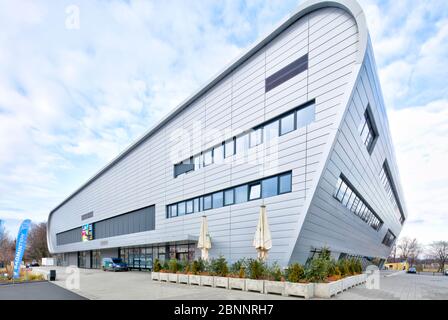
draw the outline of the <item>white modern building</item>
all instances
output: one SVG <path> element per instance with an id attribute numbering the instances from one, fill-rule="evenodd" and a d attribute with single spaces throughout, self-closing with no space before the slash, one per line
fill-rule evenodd
<path id="1" fill-rule="evenodd" d="M 245 257 L 257 257 L 252 244 L 258 219 L 260 205 L 266 205 L 273 243 L 268 259 L 286 265 L 291 262 L 304 263 L 325 245 L 336 259 L 347 256 L 361 257 L 366 262 L 380 262 L 387 257 L 407 215 L 384 103 L 364 13 L 355 0 L 311 1 L 303 4 L 284 22 L 178 107 L 54 209 L 48 217 L 48 244 L 51 252 L 59 256 L 58 264 L 74 264 L 81 267 L 98 268 L 102 257 L 122 257 L 132 268 L 151 269 L 153 259 L 198 258 L 197 242 L 202 215 L 207 215 L 212 245 L 210 257 L 225 256 L 229 262 Z"/>

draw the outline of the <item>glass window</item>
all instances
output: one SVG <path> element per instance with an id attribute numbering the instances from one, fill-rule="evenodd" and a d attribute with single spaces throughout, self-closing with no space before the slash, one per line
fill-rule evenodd
<path id="1" fill-rule="evenodd" d="M 249 200 L 253 200 L 258 199 L 261 197 L 261 184 L 259 183 L 254 184 L 250 185 L 249 194 Z"/>
<path id="2" fill-rule="evenodd" d="M 215 147 L 213 153 L 213 162 L 217 164 L 219 164 L 223 163 L 224 155 L 224 148 L 222 144 Z"/>
<path id="3" fill-rule="evenodd" d="M 248 189 L 247 185 L 245 185 L 235 188 L 235 203 L 239 203 L 246 202 L 247 200 L 248 193 Z"/>
<path id="4" fill-rule="evenodd" d="M 195 169 L 196 170 L 201 168 L 202 166 L 203 161 L 202 160 L 202 155 L 199 154 L 199 155 L 194 156 L 193 161 Z"/>
<path id="5" fill-rule="evenodd" d="M 232 139 L 225 142 L 224 147 L 224 152 L 225 158 L 227 158 L 235 154 L 235 141 L 236 140 Z"/>
<path id="6" fill-rule="evenodd" d="M 250 132 L 250 146 L 251 148 L 256 146 L 262 144 L 263 140 L 262 141 L 263 136 L 263 132 L 262 128 L 260 128 Z"/>
<path id="7" fill-rule="evenodd" d="M 180 216 L 185 215 L 186 209 L 185 202 L 181 202 L 179 203 L 178 204 L 178 216 Z"/>
<path id="8" fill-rule="evenodd" d="M 280 135 L 283 135 L 292 131 L 295 129 L 294 126 L 294 113 L 291 113 L 291 114 L 284 116 L 280 121 Z"/>
<path id="9" fill-rule="evenodd" d="M 194 212 L 199 212 L 200 210 L 200 203 L 199 198 L 195 198 L 193 201 Z"/>
<path id="10" fill-rule="evenodd" d="M 208 195 L 203 197 L 203 210 L 207 210 L 212 208 L 212 196 L 210 195 Z"/>
<path id="11" fill-rule="evenodd" d="M 186 213 L 189 214 L 194 212 L 194 205 L 193 200 L 188 200 L 190 201 L 186 201 Z"/>
<path id="12" fill-rule="evenodd" d="M 234 204 L 234 189 L 229 189 L 224 191 L 224 205 L 229 205 Z"/>
<path id="13" fill-rule="evenodd" d="M 175 205 L 171 205 L 170 208 L 169 213 L 170 211 L 170 217 L 176 217 L 177 215 L 177 204 L 173 204 Z"/>
<path id="14" fill-rule="evenodd" d="M 280 176 L 279 181 L 279 193 L 281 194 L 289 192 L 293 191 L 292 190 L 292 177 L 290 172 L 289 174 L 287 174 Z"/>
<path id="15" fill-rule="evenodd" d="M 264 179 L 262 182 L 262 197 L 264 198 L 274 196 L 278 194 L 278 177 L 271 177 L 273 178 Z"/>
<path id="16" fill-rule="evenodd" d="M 218 192 L 213 194 L 213 208 L 219 208 L 223 206 L 223 192 Z"/>
<path id="17" fill-rule="evenodd" d="M 245 154 L 247 149 L 248 149 L 248 134 L 245 134 L 236 138 L 236 154 L 240 156 Z"/>
<path id="18" fill-rule="evenodd" d="M 297 128 L 301 128 L 306 126 L 315 121 L 315 105 L 313 104 L 297 111 L 296 120 L 297 118 Z"/>
<path id="19" fill-rule="evenodd" d="M 204 167 L 212 164 L 213 162 L 213 149 L 211 149 L 209 150 L 204 152 L 203 155 L 203 163 Z"/>
<path id="20" fill-rule="evenodd" d="M 371 152 L 373 148 L 375 139 L 376 139 L 377 135 L 375 127 L 370 115 L 368 109 L 364 112 L 364 117 L 361 123 L 360 128 L 360 134 L 363 142 L 369 152 Z"/>
<path id="21" fill-rule="evenodd" d="M 264 137 L 264 141 L 267 142 L 274 138 L 278 137 L 279 135 L 279 122 L 280 121 L 276 120 L 264 126 L 264 131 L 263 129 Z"/>

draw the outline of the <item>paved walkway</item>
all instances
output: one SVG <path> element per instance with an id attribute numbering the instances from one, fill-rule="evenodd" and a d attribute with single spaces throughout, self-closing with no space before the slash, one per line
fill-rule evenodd
<path id="1" fill-rule="evenodd" d="M 60 287 L 52 283 L 46 282 L 35 282 L 33 283 L 22 283 L 16 284 L 0 285 L 0 300 L 85 300 L 85 298 L 73 292 Z"/>
<path id="2" fill-rule="evenodd" d="M 105 272 L 100 270 L 78 269 L 79 273 L 79 289 L 73 289 L 74 292 L 89 299 L 168 299 L 191 300 L 267 300 L 290 299 L 299 301 L 304 299 L 261 294 L 257 293 L 206 287 L 191 286 L 180 284 L 151 281 L 149 272 Z M 406 300 L 425 299 L 448 299 L 448 277 L 444 276 L 420 275 L 402 273 L 382 272 L 380 280 L 380 290 L 369 290 L 364 285 L 355 287 L 335 297 L 339 300 L 367 300 L 384 299 L 389 300 L 402 299 Z M 72 282 L 66 282 L 68 276 L 65 272 L 66 268 L 56 267 L 58 280 L 54 283 L 64 288 Z M 48 272 L 49 268 L 34 268 L 43 272 Z"/>
<path id="3" fill-rule="evenodd" d="M 124 272 L 105 272 L 100 270 L 84 269 L 78 269 L 80 273 L 80 282 L 79 289 L 73 289 L 74 292 L 83 296 L 89 299 L 109 299 L 156 300 L 160 299 L 189 300 L 277 300 L 282 299 L 303 300 L 298 298 L 285 297 L 274 295 L 268 295 L 251 292 L 246 292 L 216 288 L 194 286 L 172 283 L 167 283 L 150 280 L 150 272 L 140 272 L 136 271 Z M 72 283 L 66 281 L 68 276 L 65 272 L 65 268 L 61 267 L 56 267 L 57 279 L 54 283 L 64 288 Z M 47 273 L 50 268 L 34 268 L 35 271 L 40 270 Z"/>

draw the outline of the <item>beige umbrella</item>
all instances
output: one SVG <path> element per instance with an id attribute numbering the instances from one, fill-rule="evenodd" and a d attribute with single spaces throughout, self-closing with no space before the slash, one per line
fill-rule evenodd
<path id="1" fill-rule="evenodd" d="M 272 239 L 267 219 L 266 210 L 266 205 L 262 205 L 260 208 L 260 212 L 259 219 L 254 239 L 253 245 L 256 249 L 258 253 L 258 258 L 263 259 L 261 260 L 266 260 L 268 255 L 268 251 L 272 248 Z"/>
<path id="2" fill-rule="evenodd" d="M 201 258 L 204 260 L 208 260 L 208 252 L 211 247 L 211 242 L 210 237 L 208 233 L 208 230 L 207 217 L 203 215 L 201 224 L 199 237 L 198 242 L 198 248 L 201 249 Z"/>

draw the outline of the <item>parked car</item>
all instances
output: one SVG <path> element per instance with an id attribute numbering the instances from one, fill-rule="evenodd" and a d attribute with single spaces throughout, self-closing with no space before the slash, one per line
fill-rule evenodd
<path id="1" fill-rule="evenodd" d="M 414 267 L 410 267 L 407 272 L 408 273 L 416 274 L 417 273 L 417 269 Z"/>
<path id="2" fill-rule="evenodd" d="M 446 269 L 444 273 L 446 277 L 447 275 L 448 277 L 448 269 L 447 270 Z"/>
<path id="3" fill-rule="evenodd" d="M 103 271 L 128 271 L 128 267 L 126 263 L 125 264 L 121 258 L 103 258 L 102 263 L 102 267 Z"/>
<path id="4" fill-rule="evenodd" d="M 32 267 L 36 267 L 40 265 L 39 264 L 36 260 L 32 260 L 31 265 Z"/>

